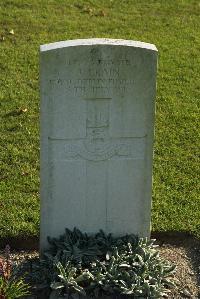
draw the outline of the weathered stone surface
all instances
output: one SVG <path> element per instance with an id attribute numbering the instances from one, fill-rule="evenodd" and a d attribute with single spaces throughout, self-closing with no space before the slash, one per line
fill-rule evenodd
<path id="1" fill-rule="evenodd" d="M 45 248 L 47 235 L 57 236 L 63 233 L 65 226 L 71 229 L 75 226 L 90 233 L 96 232 L 100 229 L 117 234 L 135 233 L 141 236 L 148 236 L 150 231 L 151 188 L 152 182 L 152 155 L 153 141 L 154 107 L 156 80 L 157 50 L 154 45 L 133 41 L 102 39 L 90 39 L 60 42 L 41 46 L 41 248 Z"/>

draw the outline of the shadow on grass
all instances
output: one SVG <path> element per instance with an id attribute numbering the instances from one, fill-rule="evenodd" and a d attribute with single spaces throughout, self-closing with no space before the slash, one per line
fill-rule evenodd
<path id="1" fill-rule="evenodd" d="M 181 246 L 186 247 L 191 246 L 195 243 L 198 248 L 198 245 L 200 250 L 200 239 L 195 238 L 191 233 L 187 232 L 168 231 L 164 232 L 153 231 L 151 234 L 151 239 L 156 239 L 158 244 L 160 245 L 167 244 Z M 6 248 L 5 247 L 8 243 L 12 249 L 19 250 L 38 250 L 39 248 L 39 237 L 37 236 L 24 236 L 20 235 L 20 236 L 0 238 L 0 249 Z"/>
<path id="2" fill-rule="evenodd" d="M 165 244 L 167 243 L 171 245 L 183 246 L 184 247 L 189 244 L 195 240 L 200 242 L 200 240 L 196 239 L 190 232 L 172 231 L 162 231 L 164 232 L 156 231 L 152 231 L 151 233 L 151 237 L 152 239 L 156 239 L 158 241 L 159 245 Z"/>
<path id="3" fill-rule="evenodd" d="M 14 237 L 10 237 L 0 238 L 0 249 L 4 249 L 6 245 L 9 245 L 11 248 L 11 250 L 38 250 L 39 248 L 39 237 L 37 236 L 16 236 Z"/>

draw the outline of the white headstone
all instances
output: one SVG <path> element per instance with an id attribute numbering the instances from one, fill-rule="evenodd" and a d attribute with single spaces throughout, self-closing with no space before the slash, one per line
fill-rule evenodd
<path id="1" fill-rule="evenodd" d="M 134 41 L 103 39 L 87 39 L 60 42 L 41 46 L 41 213 L 41 248 L 45 248 L 47 244 L 47 236 L 56 237 L 63 233 L 66 227 L 71 229 L 75 226 L 80 229 L 89 233 L 96 232 L 100 229 L 118 235 L 132 233 L 142 236 L 149 236 L 150 228 L 151 193 L 152 183 L 152 167 L 154 120 L 154 105 L 156 84 L 157 48 L 153 45 Z"/>

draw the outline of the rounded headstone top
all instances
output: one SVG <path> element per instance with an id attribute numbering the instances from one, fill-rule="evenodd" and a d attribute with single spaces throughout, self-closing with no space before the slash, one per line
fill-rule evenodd
<path id="1" fill-rule="evenodd" d="M 92 38 L 90 39 L 81 39 L 62 41 L 53 43 L 45 44 L 40 46 L 40 51 L 42 52 L 59 49 L 60 48 L 74 47 L 78 46 L 107 45 L 125 46 L 139 48 L 143 48 L 148 50 L 157 51 L 156 45 L 139 41 L 128 40 L 118 39 L 98 38 Z"/>

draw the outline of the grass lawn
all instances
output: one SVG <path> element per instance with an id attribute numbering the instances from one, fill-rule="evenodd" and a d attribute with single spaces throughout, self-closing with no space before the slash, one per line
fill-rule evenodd
<path id="1" fill-rule="evenodd" d="M 155 44 L 159 51 L 159 69 L 157 83 L 157 106 L 155 140 L 152 222 L 153 231 L 173 231 L 190 232 L 200 238 L 200 205 L 198 185 L 199 181 L 198 173 L 199 169 L 198 158 L 199 133 L 197 124 L 199 113 L 200 61 L 199 57 L 200 35 L 200 5 L 198 0 L 151 0 L 147 1 L 139 0 L 36 0 L 27 1 L 23 0 L 5 0 L 0 2 L 0 112 L 1 116 L 0 129 L 0 237 L 37 236 L 39 232 L 39 86 L 38 82 L 39 70 L 39 45 L 62 40 L 81 38 L 104 37 L 138 40 Z"/>

